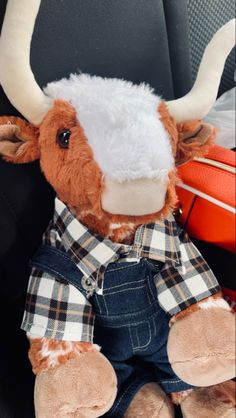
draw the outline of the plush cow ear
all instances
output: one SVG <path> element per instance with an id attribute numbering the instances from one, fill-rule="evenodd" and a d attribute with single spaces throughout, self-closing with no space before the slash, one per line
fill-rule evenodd
<path id="1" fill-rule="evenodd" d="M 7 117 L 3 116 L 5 117 L 0 117 L 0 154 L 8 161 L 15 163 L 25 163 L 33 161 L 39 158 L 40 155 L 38 141 L 39 130 L 24 120 L 20 118 L 14 117 Z"/>
<path id="2" fill-rule="evenodd" d="M 201 121 L 191 121 L 183 123 L 177 125 L 178 133 L 178 139 L 176 157 L 176 165 L 181 164 L 196 157 L 199 157 L 205 155 L 213 144 L 216 133 L 216 128 L 209 124 L 204 123 Z"/>

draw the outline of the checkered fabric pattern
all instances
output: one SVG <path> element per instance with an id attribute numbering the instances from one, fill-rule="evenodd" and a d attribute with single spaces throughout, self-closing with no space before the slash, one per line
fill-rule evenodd
<path id="1" fill-rule="evenodd" d="M 67 285 L 56 280 L 50 275 L 34 267 L 31 273 L 26 300 L 25 313 L 22 325 L 23 329 L 33 335 L 41 337 L 46 337 L 58 340 L 75 341 L 77 340 L 82 341 L 91 342 L 93 338 L 94 316 L 92 306 L 77 288 L 69 284 Z"/>
<path id="2" fill-rule="evenodd" d="M 192 72 L 193 80 L 194 81 L 196 77 L 201 59 L 203 55 L 206 46 L 216 31 L 228 21 L 235 17 L 235 0 L 229 0 L 225 1 L 219 0 L 203 0 L 199 1 L 193 0 L 187 0 L 187 5 L 189 25 L 190 47 Z M 235 55 L 235 48 L 230 54 L 227 60 L 221 82 L 219 94 L 221 94 L 234 86 Z"/>
<path id="3" fill-rule="evenodd" d="M 78 267 L 85 277 L 92 277 L 94 281 L 101 284 L 101 279 L 108 264 L 119 258 L 119 254 L 122 250 L 121 245 L 113 243 L 109 240 L 98 235 L 94 235 L 91 231 L 77 220 L 68 209 L 60 200 L 56 198 L 55 203 L 55 210 L 53 222 L 44 236 L 44 243 L 55 246 L 67 252 L 68 254 Z"/>
<path id="4" fill-rule="evenodd" d="M 124 262 L 138 261 L 142 258 L 147 258 L 163 262 L 163 267 L 154 278 L 157 290 L 157 297 L 161 307 L 172 316 L 193 304 L 219 291 L 218 282 L 206 263 L 196 248 L 185 234 L 180 235 L 175 221 L 172 215 L 167 219 L 148 225 L 141 225 L 136 232 L 133 245 L 125 245 L 112 242 L 108 239 L 95 235 L 77 220 L 70 211 L 60 200 L 56 198 L 54 219 L 44 237 L 44 243 L 60 249 L 67 253 L 85 277 L 91 278 L 97 284 L 94 288 L 97 293 L 102 294 L 102 287 L 104 279 L 104 273 L 108 264 L 115 261 Z M 29 283 L 25 313 L 22 328 L 30 334 L 64 340 L 93 341 L 93 335 L 94 313 L 89 298 L 85 298 L 79 290 L 70 284 L 63 283 L 39 269 L 33 268 Z"/>
<path id="5" fill-rule="evenodd" d="M 175 265 L 167 259 L 164 267 L 161 271 L 155 278 L 159 302 L 161 307 L 166 311 L 173 315 L 206 298 L 219 291 L 220 288 L 216 279 L 206 262 L 197 249 L 189 239 L 186 233 L 179 242 L 179 250 L 181 254 L 181 262 L 179 265 Z"/>

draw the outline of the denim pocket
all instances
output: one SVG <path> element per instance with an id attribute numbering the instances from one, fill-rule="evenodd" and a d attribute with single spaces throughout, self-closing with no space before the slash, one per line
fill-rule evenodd
<path id="1" fill-rule="evenodd" d="M 129 328 L 130 336 L 132 344 L 133 351 L 135 352 L 135 351 L 147 349 L 151 341 L 152 336 L 151 329 L 150 321 L 143 321 L 143 322 L 136 324 L 130 326 Z"/>
<path id="2" fill-rule="evenodd" d="M 132 267 L 141 265 L 143 262 L 143 260 L 139 261 L 125 262 L 120 262 L 110 263 L 107 268 L 106 270 L 106 274 L 110 274 L 114 272 L 120 272 L 123 270 L 131 269 Z"/>
<path id="3" fill-rule="evenodd" d="M 127 284 L 114 286 L 114 287 L 104 291 L 104 295 L 103 296 L 106 307 L 107 315 L 114 315 L 131 314 L 140 310 L 145 309 L 152 303 L 147 286 L 147 280 L 138 280 L 131 282 Z"/>
<path id="4" fill-rule="evenodd" d="M 144 260 L 142 260 L 138 263 L 133 264 L 127 263 L 116 263 L 105 273 L 104 280 L 103 295 L 96 295 L 93 301 L 95 305 L 95 312 L 96 312 L 102 315 L 112 316 L 132 314 L 148 308 L 154 302 L 154 297 L 152 294 L 150 284 L 150 269 Z"/>

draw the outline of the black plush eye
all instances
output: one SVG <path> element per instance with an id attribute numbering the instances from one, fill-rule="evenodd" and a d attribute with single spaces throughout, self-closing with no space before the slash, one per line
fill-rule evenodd
<path id="1" fill-rule="evenodd" d="M 57 142 L 61 148 L 65 149 L 69 147 L 69 143 L 71 132 L 70 130 L 66 129 L 59 131 L 57 135 Z"/>

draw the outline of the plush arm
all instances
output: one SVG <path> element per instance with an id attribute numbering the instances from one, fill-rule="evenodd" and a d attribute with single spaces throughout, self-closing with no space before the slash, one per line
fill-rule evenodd
<path id="1" fill-rule="evenodd" d="M 174 371 L 182 380 L 194 386 L 206 387 L 232 379 L 235 375 L 235 317 L 232 310 L 228 304 L 223 298 L 220 291 L 214 295 L 194 304 L 182 311 L 172 317 L 170 323 L 170 331 L 167 348 L 169 360 Z"/>
<path id="2" fill-rule="evenodd" d="M 109 361 L 99 351 L 99 347 L 93 344 L 93 311 L 91 306 L 81 293 L 74 286 L 57 281 L 54 277 L 38 269 L 33 268 L 29 283 L 26 302 L 26 307 L 22 327 L 27 333 L 30 340 L 29 356 L 36 376 L 35 393 L 35 408 L 37 418 L 50 418 L 55 417 L 59 418 L 82 417 L 94 418 L 102 415 L 111 407 L 116 395 L 116 375 Z"/>
<path id="3" fill-rule="evenodd" d="M 29 335 L 30 347 L 29 352 L 29 356 L 32 366 L 33 372 L 36 374 L 43 370 L 58 366 L 66 363 L 66 361 L 70 360 L 78 356 L 83 353 L 91 352 L 95 352 L 99 351 L 99 347 L 94 344 L 86 342 L 72 341 L 64 341 L 56 340 L 48 338 L 31 338 Z"/>
<path id="4" fill-rule="evenodd" d="M 117 383 L 115 373 L 109 361 L 90 344 L 86 343 L 57 342 L 52 340 L 39 339 L 31 341 L 30 357 L 36 371 L 38 371 L 35 384 L 35 410 L 37 418 L 65 418 L 78 417 L 95 418 L 101 416 L 110 409 L 116 396 L 116 387 Z"/>
<path id="5" fill-rule="evenodd" d="M 187 236 L 181 234 L 179 238 L 179 247 L 176 240 L 176 247 L 181 255 L 179 265 L 169 265 L 167 261 L 157 277 L 158 300 L 163 309 L 172 316 L 167 348 L 169 361 L 176 375 L 185 382 L 194 386 L 208 386 L 226 381 L 234 377 L 235 371 L 235 318 L 229 305 L 222 297 L 218 283 L 213 273 L 194 245 L 190 241 Z"/>

